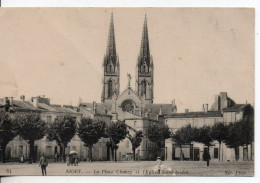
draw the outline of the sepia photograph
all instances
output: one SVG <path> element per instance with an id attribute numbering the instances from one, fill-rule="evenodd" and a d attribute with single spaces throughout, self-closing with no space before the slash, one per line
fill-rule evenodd
<path id="1" fill-rule="evenodd" d="M 0 7 L 0 14 L 0 176 L 185 176 L 254 177 L 255 145 L 254 133 L 255 85 L 255 8 L 96 8 L 8 8 Z"/>

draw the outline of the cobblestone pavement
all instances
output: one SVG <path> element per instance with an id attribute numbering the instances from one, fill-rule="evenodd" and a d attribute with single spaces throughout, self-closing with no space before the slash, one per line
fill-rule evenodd
<path id="1" fill-rule="evenodd" d="M 206 162 L 202 161 L 198 162 L 190 161 L 167 161 L 163 162 L 161 167 L 160 174 L 157 170 L 156 166 L 156 162 L 146 161 L 142 161 L 140 162 L 80 162 L 78 166 L 68 166 L 64 163 L 49 163 L 47 170 L 47 175 L 96 175 L 100 176 L 121 175 L 146 176 L 152 176 L 156 175 L 165 176 L 254 176 L 254 162 L 211 162 L 209 167 L 206 167 Z M 34 164 L 5 163 L 7 164 L 0 164 L 0 175 L 10 176 L 15 175 L 41 175 L 41 170 L 38 164 L 34 163 Z"/>

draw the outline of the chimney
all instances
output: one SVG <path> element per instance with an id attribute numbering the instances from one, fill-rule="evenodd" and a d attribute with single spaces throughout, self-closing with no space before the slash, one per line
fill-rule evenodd
<path id="1" fill-rule="evenodd" d="M 172 102 L 172 106 L 175 106 L 175 99 L 173 99 Z"/>
<path id="2" fill-rule="evenodd" d="M 215 95 L 215 106 L 214 110 L 217 111 L 221 110 L 220 109 L 220 104 L 219 95 Z"/>
<path id="3" fill-rule="evenodd" d="M 94 100 L 92 105 L 94 106 L 92 106 L 93 112 L 95 115 L 97 113 L 97 109 L 96 106 L 97 108 L 96 103 Z"/>
<path id="4" fill-rule="evenodd" d="M 220 110 L 222 110 L 224 108 L 228 107 L 227 94 L 227 92 L 220 92 Z"/>
<path id="5" fill-rule="evenodd" d="M 33 106 L 37 108 L 38 108 L 39 98 L 38 97 L 34 97 L 32 98 L 33 104 Z"/>
<path id="6" fill-rule="evenodd" d="M 13 97 L 10 97 L 9 101 L 10 99 L 10 106 L 13 106 Z"/>
<path id="7" fill-rule="evenodd" d="M 22 101 L 25 101 L 25 95 L 21 95 L 20 98 Z"/>
<path id="8" fill-rule="evenodd" d="M 159 114 L 160 116 L 163 115 L 162 110 L 162 106 L 161 104 Z"/>
<path id="9" fill-rule="evenodd" d="M 189 109 L 185 109 L 185 113 L 189 113 Z"/>
<path id="10" fill-rule="evenodd" d="M 205 104 L 204 107 L 204 112 L 208 112 L 208 104 Z"/>

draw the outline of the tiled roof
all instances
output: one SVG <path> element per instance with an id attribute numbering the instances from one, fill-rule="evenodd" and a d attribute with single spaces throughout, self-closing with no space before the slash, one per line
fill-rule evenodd
<path id="1" fill-rule="evenodd" d="M 38 107 L 41 109 L 43 109 L 49 111 L 55 112 L 70 113 L 78 113 L 78 112 L 70 108 L 62 107 L 60 106 L 62 105 L 48 105 L 44 103 L 38 103 Z"/>
<path id="2" fill-rule="evenodd" d="M 233 112 L 237 111 L 241 111 L 247 104 L 236 104 L 234 106 L 227 108 L 222 109 L 224 110 L 222 111 L 227 112 L 230 111 L 228 112 L 235 111 Z"/>
<path id="3" fill-rule="evenodd" d="M 45 109 L 44 110 L 56 112 L 55 108 L 51 106 L 44 103 L 38 103 L 38 107 L 41 109 Z"/>
<path id="4" fill-rule="evenodd" d="M 39 109 L 33 106 L 30 102 L 26 101 L 23 101 L 13 100 L 13 108 L 16 109 L 17 107 L 23 109 L 35 111 L 39 111 Z"/>
<path id="5" fill-rule="evenodd" d="M 150 109 L 150 112 L 154 114 L 159 114 L 160 112 L 161 107 L 162 109 L 162 114 L 164 115 L 168 115 L 172 114 L 173 109 L 173 105 L 171 104 L 146 104 L 145 107 L 145 112 L 148 112 Z"/>
<path id="6" fill-rule="evenodd" d="M 104 115 L 108 115 L 106 114 L 110 112 L 112 108 L 112 104 L 106 103 L 96 103 L 97 110 L 97 114 Z M 93 103 L 82 103 L 82 105 L 80 106 L 87 108 L 89 108 L 92 112 L 93 110 Z M 105 112 L 106 110 L 107 112 L 107 113 Z"/>
<path id="7" fill-rule="evenodd" d="M 164 118 L 187 118 L 202 117 L 222 117 L 222 115 L 221 111 L 209 111 L 207 112 L 196 112 L 180 113 L 175 113 L 167 116 Z"/>

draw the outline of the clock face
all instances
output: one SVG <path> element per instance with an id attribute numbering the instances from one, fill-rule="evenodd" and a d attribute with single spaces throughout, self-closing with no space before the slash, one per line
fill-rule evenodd
<path id="1" fill-rule="evenodd" d="M 132 113 L 133 112 L 135 107 L 134 106 L 134 102 L 131 100 L 126 100 L 122 102 L 121 106 L 123 111 L 129 112 Z"/>

